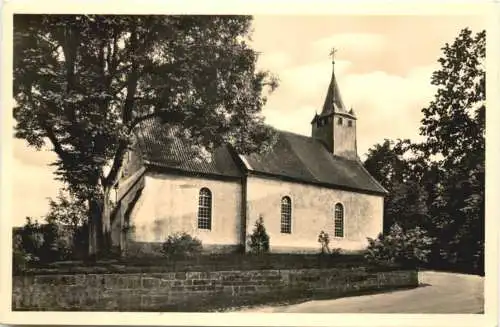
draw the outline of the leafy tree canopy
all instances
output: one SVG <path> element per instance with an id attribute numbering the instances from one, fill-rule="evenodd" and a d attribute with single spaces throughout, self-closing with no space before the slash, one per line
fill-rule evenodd
<path id="1" fill-rule="evenodd" d="M 64 182 L 72 194 L 89 202 L 90 253 L 97 247 L 109 249 L 110 207 L 110 190 L 116 183 L 125 153 L 130 146 L 134 130 L 142 120 L 154 117 L 167 123 L 177 125 L 172 136 L 183 140 L 188 147 L 201 155 L 223 143 L 231 143 L 241 154 L 265 149 L 268 143 L 274 140 L 272 128 L 265 126 L 261 110 L 267 99 L 262 93 L 268 86 L 272 91 L 277 85 L 277 80 L 267 72 L 256 70 L 257 53 L 248 44 L 252 18 L 248 16 L 167 16 L 35 15 L 15 15 L 14 20 L 14 116 L 16 120 L 15 135 L 38 149 L 49 141 L 58 157 L 55 163 L 57 178 Z"/>
<path id="2" fill-rule="evenodd" d="M 265 87 L 276 88 L 276 80 L 267 72 L 256 72 L 257 53 L 248 46 L 251 16 L 120 16 L 79 15 L 15 15 L 14 20 L 14 85 L 16 136 L 27 140 L 30 145 L 40 149 L 48 140 L 59 157 L 55 164 L 58 178 L 67 183 L 72 191 L 83 198 L 94 197 L 114 183 L 134 127 L 143 119 L 159 115 L 167 122 L 182 125 L 178 137 L 210 149 L 224 142 L 229 142 L 242 152 L 255 151 L 273 135 L 264 124 L 261 110 L 267 98 L 261 94 Z M 103 168 L 111 162 L 107 175 Z"/>
<path id="3" fill-rule="evenodd" d="M 484 250 L 484 194 L 485 144 L 485 52 L 486 32 L 482 31 L 474 35 L 470 29 L 463 29 L 452 44 L 444 44 L 442 57 L 438 61 L 441 66 L 432 76 L 431 83 L 437 87 L 436 95 L 427 107 L 422 109 L 423 117 L 419 133 L 426 138 L 421 144 L 412 144 L 408 141 L 395 142 L 387 140 L 382 144 L 375 145 L 369 152 L 364 166 L 391 192 L 385 200 L 384 219 L 388 227 L 397 222 L 405 227 L 423 226 L 437 240 L 434 246 L 432 260 L 438 264 L 445 262 L 479 270 L 483 270 Z"/>
<path id="4" fill-rule="evenodd" d="M 70 226 L 76 229 L 87 222 L 87 207 L 86 202 L 71 195 L 61 190 L 56 199 L 49 199 L 49 211 L 45 218 L 46 218 L 47 222 L 51 222 L 58 223 Z"/>

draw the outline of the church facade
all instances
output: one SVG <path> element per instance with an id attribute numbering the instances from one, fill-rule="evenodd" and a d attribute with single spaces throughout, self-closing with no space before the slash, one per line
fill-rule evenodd
<path id="1" fill-rule="evenodd" d="M 330 247 L 350 251 L 363 250 L 367 244 L 367 237 L 376 237 L 383 229 L 383 199 L 387 192 L 364 168 L 358 156 L 356 146 L 356 126 L 357 118 L 352 110 L 347 110 L 342 100 L 333 70 L 322 111 L 311 119 L 311 137 L 278 130 L 277 139 L 271 149 L 264 154 L 241 155 L 227 144 L 216 149 L 207 160 L 194 160 L 179 140 L 163 141 L 171 128 L 154 118 L 141 123 L 133 148 L 126 157 L 119 186 L 116 190 L 116 208 L 112 222 L 113 243 L 123 247 L 126 242 L 149 245 L 160 244 L 170 235 L 177 232 L 185 232 L 200 239 L 208 251 L 229 251 L 248 246 L 249 237 L 257 220 L 262 217 L 269 237 L 271 252 L 319 252 L 318 234 L 323 231 L 330 235 Z M 133 226 L 133 232 L 128 236 L 124 234 L 125 226 Z"/>

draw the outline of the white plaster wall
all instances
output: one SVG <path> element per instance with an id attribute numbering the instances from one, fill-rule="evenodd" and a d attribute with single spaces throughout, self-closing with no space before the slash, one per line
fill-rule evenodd
<path id="1" fill-rule="evenodd" d="M 334 121 L 333 134 L 333 146 L 334 148 L 333 153 L 337 155 L 342 156 L 353 159 L 355 159 L 357 155 L 356 148 L 356 120 L 351 119 L 346 117 L 342 117 L 342 125 L 339 125 L 338 122 L 339 116 L 336 116 Z M 352 125 L 350 128 L 348 125 L 348 121 L 351 121 Z"/>
<path id="2" fill-rule="evenodd" d="M 241 223 L 241 184 L 237 181 L 223 181 L 167 174 L 162 174 L 147 172 L 145 178 L 145 186 L 140 197 L 131 214 L 131 223 L 136 227 L 133 236 L 133 240 L 139 242 L 163 242 L 170 235 L 176 232 L 186 232 L 199 238 L 204 245 L 240 245 L 241 237 L 240 227 Z M 212 191 L 212 230 L 197 229 L 198 200 L 199 192 L 204 186 Z"/>
<path id="3" fill-rule="evenodd" d="M 383 197 L 336 190 L 310 185 L 280 181 L 276 179 L 257 177 L 253 176 L 248 178 L 247 234 L 252 232 L 256 220 L 262 213 L 264 220 L 264 224 L 270 237 L 271 252 L 318 252 L 320 248 L 318 241 L 318 235 L 322 229 L 330 235 L 330 248 L 341 248 L 345 250 L 361 250 L 367 247 L 367 237 L 375 237 L 382 231 L 383 223 Z M 288 195 L 292 200 L 292 234 L 280 234 L 281 205 L 280 207 L 281 197 Z M 344 205 L 344 238 L 334 238 L 334 206 L 338 201 Z"/>

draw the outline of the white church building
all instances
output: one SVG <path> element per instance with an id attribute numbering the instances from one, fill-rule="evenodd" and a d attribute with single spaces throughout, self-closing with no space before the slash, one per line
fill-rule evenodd
<path id="1" fill-rule="evenodd" d="M 148 246 L 160 245 L 170 235 L 177 232 L 186 232 L 200 239 L 205 249 L 212 251 L 228 251 L 239 249 L 246 245 L 257 219 L 261 216 L 270 239 L 270 252 L 319 252 L 318 234 L 323 230 L 330 235 L 330 248 L 339 248 L 347 251 L 362 250 L 367 246 L 367 237 L 376 237 L 383 229 L 383 202 L 387 192 L 365 169 L 357 154 L 356 129 L 357 118 L 352 110 L 347 110 L 342 100 L 333 70 L 322 111 L 311 120 L 311 137 L 278 130 L 277 142 L 265 154 L 240 155 L 229 146 L 223 146 L 214 151 L 209 160 L 194 160 L 180 141 L 167 144 L 160 142 L 170 128 L 154 118 L 140 123 L 134 148 L 126 157 L 122 170 L 122 176 L 116 196 L 117 205 L 112 222 L 113 243 L 122 247 L 131 242 Z M 133 231 L 128 237 L 123 226 L 133 226 Z"/>

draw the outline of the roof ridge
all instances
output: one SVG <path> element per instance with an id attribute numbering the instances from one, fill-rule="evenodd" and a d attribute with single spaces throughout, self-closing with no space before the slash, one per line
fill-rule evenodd
<path id="1" fill-rule="evenodd" d="M 283 133 L 290 134 L 294 136 L 298 136 L 304 138 L 306 138 L 313 141 L 319 141 L 311 136 L 309 136 L 302 134 L 298 133 L 284 130 L 277 130 L 278 132 Z"/>

